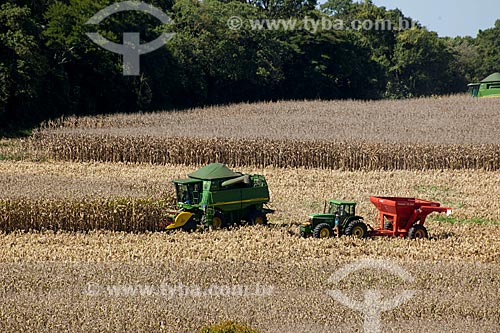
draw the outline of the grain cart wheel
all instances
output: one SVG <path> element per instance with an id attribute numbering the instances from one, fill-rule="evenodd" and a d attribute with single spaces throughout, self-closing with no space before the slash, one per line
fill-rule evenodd
<path id="1" fill-rule="evenodd" d="M 318 225 L 317 225 L 314 230 L 313 233 L 313 237 L 316 238 L 328 238 L 332 236 L 333 236 L 333 231 L 330 225 L 326 223 L 322 223 Z"/>
<path id="2" fill-rule="evenodd" d="M 423 225 L 419 224 L 415 224 L 409 229 L 408 234 L 409 239 L 421 239 L 428 238 L 428 234 L 427 230 Z"/>
<path id="3" fill-rule="evenodd" d="M 365 223 L 359 220 L 354 220 L 350 222 L 349 222 L 346 228 L 345 229 L 345 235 L 350 236 L 352 236 L 358 238 L 365 238 L 367 235 L 367 227 Z"/>
<path id="4" fill-rule="evenodd" d="M 387 221 L 385 221 L 384 224 L 384 229 L 387 230 L 393 230 L 393 224 L 391 222 Z"/>

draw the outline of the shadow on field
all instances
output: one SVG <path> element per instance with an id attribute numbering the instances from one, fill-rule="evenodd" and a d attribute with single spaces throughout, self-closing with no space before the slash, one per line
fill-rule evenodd
<path id="1" fill-rule="evenodd" d="M 442 240 L 455 237 L 456 235 L 455 233 L 450 231 L 446 231 L 446 232 L 433 233 L 431 237 L 429 237 L 433 240 Z"/>

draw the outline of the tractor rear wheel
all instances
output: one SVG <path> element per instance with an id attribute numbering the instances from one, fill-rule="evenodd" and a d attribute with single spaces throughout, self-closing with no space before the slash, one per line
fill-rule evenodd
<path id="1" fill-rule="evenodd" d="M 427 230 L 423 225 L 419 224 L 415 224 L 409 229 L 408 234 L 409 239 L 424 239 L 428 238 L 428 234 Z"/>
<path id="2" fill-rule="evenodd" d="M 331 226 L 329 224 L 325 223 L 321 223 L 315 227 L 313 233 L 313 237 L 318 238 L 328 238 L 332 236 L 333 236 L 333 230 Z"/>
<path id="3" fill-rule="evenodd" d="M 350 222 L 349 222 L 345 229 L 345 235 L 350 236 L 352 236 L 358 238 L 365 238 L 367 235 L 367 227 L 365 223 L 359 220 L 354 220 Z"/>

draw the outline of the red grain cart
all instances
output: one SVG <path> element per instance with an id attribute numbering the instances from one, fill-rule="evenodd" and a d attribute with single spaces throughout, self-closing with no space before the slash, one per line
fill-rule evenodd
<path id="1" fill-rule="evenodd" d="M 441 207 L 440 203 L 414 198 L 388 197 L 379 197 L 371 196 L 370 200 L 379 211 L 379 228 L 370 230 L 369 234 L 375 236 L 399 236 L 404 237 L 408 236 L 410 239 L 419 238 L 427 238 L 428 234 L 424 225 L 426 217 L 433 212 L 442 212 L 451 213 L 451 208 L 445 207 Z"/>

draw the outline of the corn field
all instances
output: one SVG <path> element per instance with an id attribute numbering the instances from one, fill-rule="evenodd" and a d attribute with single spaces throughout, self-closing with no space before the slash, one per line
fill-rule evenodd
<path id="1" fill-rule="evenodd" d="M 104 230 L 142 232 L 159 230 L 166 211 L 175 209 L 174 188 L 169 181 L 184 177 L 196 168 L 190 166 L 98 163 L 89 164 L 66 162 L 4 162 L 0 163 L 0 230 L 8 232 L 16 230 L 62 230 L 75 231 Z M 357 212 L 366 218 L 368 223 L 375 221 L 376 212 L 369 200 L 370 195 L 391 195 L 422 198 L 442 202 L 454 209 L 453 216 L 458 219 L 480 218 L 486 222 L 500 220 L 500 210 L 499 193 L 500 173 L 474 170 L 420 171 L 364 171 L 348 172 L 320 169 L 241 168 L 237 171 L 264 174 L 270 186 L 272 208 L 278 210 L 269 218 L 272 224 L 297 224 L 303 222 L 308 214 L 322 211 L 324 200 L 331 198 L 352 200 L 358 202 Z"/>
<path id="2" fill-rule="evenodd" d="M 187 137 L 160 138 L 144 136 L 138 137 L 126 137 L 55 134 L 37 134 L 34 138 L 35 150 L 47 149 L 47 153 L 52 159 L 79 162 L 111 162 L 164 164 L 178 164 L 199 166 L 215 162 L 225 163 L 232 166 L 293 168 L 302 167 L 355 171 L 356 170 L 396 170 L 479 169 L 490 171 L 500 170 L 500 145 L 418 145 L 353 143 L 345 142 L 262 140 L 228 139 L 211 139 Z"/>
<path id="3" fill-rule="evenodd" d="M 384 301 L 410 289 L 415 295 L 400 306 L 382 314 L 382 331 L 403 332 L 500 332 L 500 264 L 500 165 L 500 100 L 479 100 L 460 95 L 442 98 L 371 102 L 341 101 L 284 102 L 234 105 L 175 112 L 89 117 L 71 117 L 46 124 L 27 141 L 0 140 L 0 332 L 205 332 L 207 326 L 230 321 L 247 324 L 260 332 L 283 333 L 355 332 L 363 330 L 363 314 L 332 298 L 328 292 L 335 289 L 360 302 L 367 290 L 380 290 Z M 270 189 L 272 213 L 269 226 L 253 226 L 207 232 L 156 232 L 163 216 L 176 203 L 171 182 L 210 162 L 224 162 L 239 172 L 265 174 Z M 299 237 L 298 226 L 309 214 L 322 212 L 325 199 L 343 199 L 357 202 L 356 211 L 370 225 L 376 220 L 376 210 L 370 202 L 369 195 L 413 197 L 437 201 L 453 209 L 453 216 L 439 220 L 434 213 L 425 222 L 431 239 L 411 241 L 404 238 L 383 238 L 355 239 L 348 237 L 321 239 Z M 360 259 L 383 260 L 402 267 L 413 278 L 407 282 L 387 272 L 371 269 L 351 273 L 341 281 L 333 284 L 330 277 Z M 256 286 L 268 292 L 231 294 L 228 290 L 247 291 Z"/>
<path id="4" fill-rule="evenodd" d="M 410 241 L 406 239 L 385 239 L 361 240 L 346 238 L 302 239 L 281 229 L 255 227 L 191 234 L 89 232 L 85 234 L 58 232 L 0 234 L 0 327 L 3 332 L 100 332 L 104 331 L 165 332 L 195 332 L 203 326 L 229 320 L 247 323 L 262 332 L 279 333 L 357 332 L 363 330 L 363 315 L 333 299 L 327 292 L 333 289 L 340 290 L 349 297 L 362 300 L 364 289 L 382 290 L 384 299 L 391 299 L 405 290 L 415 290 L 415 295 L 396 309 L 384 312 L 382 322 L 384 331 L 409 332 L 498 332 L 500 320 L 500 305 L 498 301 L 500 248 L 498 226 L 459 225 L 455 226 L 431 223 L 435 237 L 428 241 Z M 353 273 L 339 283 L 329 282 L 329 278 L 347 264 L 355 262 L 361 258 L 384 259 L 401 266 L 415 279 L 407 283 L 388 271 L 366 270 Z M 251 295 L 226 294 L 207 296 L 200 294 L 213 286 L 266 286 L 269 293 Z"/>
<path id="5" fill-rule="evenodd" d="M 7 232 L 18 230 L 32 231 L 49 230 L 84 231 L 104 229 L 115 231 L 135 232 L 154 231 L 161 230 L 161 220 L 165 217 L 165 213 L 169 206 L 165 201 L 150 200 L 146 199 L 114 198 L 109 200 L 97 199 L 91 200 L 85 199 L 76 201 L 68 200 L 32 200 L 14 199 L 0 200 L 0 230 Z"/>
<path id="6" fill-rule="evenodd" d="M 236 105 L 184 111 L 131 115 L 119 115 L 81 118 L 71 117 L 47 124 L 34 134 L 29 148 L 57 160 L 167 164 L 202 165 L 213 162 L 220 162 L 235 166 L 258 167 L 299 167 L 344 170 L 402 170 L 479 169 L 491 171 L 500 170 L 500 102 L 496 100 L 479 100 L 464 96 L 453 96 L 439 99 L 428 98 L 405 101 L 381 101 L 375 102 L 341 101 L 285 102 Z"/>

